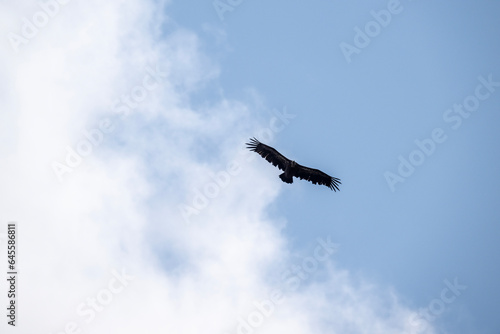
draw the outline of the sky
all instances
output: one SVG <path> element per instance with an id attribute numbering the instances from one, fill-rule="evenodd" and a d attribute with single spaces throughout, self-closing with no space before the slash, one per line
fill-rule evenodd
<path id="1" fill-rule="evenodd" d="M 491 0 L 468 2 L 410 0 L 327 2 L 221 0 L 209 1 L 123 1 L 29 0 L 18 3 L 0 2 L 0 180 L 0 268 L 1 333 L 213 333 L 224 334 L 277 333 L 500 333 L 500 321 L 497 315 L 500 249 L 499 172 L 500 74 L 500 2 Z M 342 180 L 339 192 L 301 180 L 286 185 L 277 177 L 281 172 L 244 146 L 252 136 L 301 164 L 316 168 Z M 15 275 L 8 267 L 9 226 L 15 226 Z"/>

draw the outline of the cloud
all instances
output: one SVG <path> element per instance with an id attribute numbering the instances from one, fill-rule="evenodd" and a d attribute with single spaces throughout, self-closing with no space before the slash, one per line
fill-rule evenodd
<path id="1" fill-rule="evenodd" d="M 258 173 L 254 161 L 243 154 L 243 143 L 252 133 L 268 126 L 269 119 L 259 123 L 264 107 L 253 95 L 246 102 L 228 99 L 217 86 L 218 66 L 203 52 L 196 34 L 178 27 L 169 17 L 167 2 L 115 0 L 104 3 L 96 1 L 59 3 L 59 11 L 25 44 L 16 51 L 8 41 L 2 45 L 2 87 L 6 88 L 2 101 L 1 143 L 2 163 L 0 167 L 2 220 L 18 222 L 19 244 L 18 325 L 25 333 L 135 333 L 139 332 L 204 333 L 270 332 L 417 333 L 406 323 L 410 310 L 400 303 L 393 292 L 383 291 L 366 283 L 356 284 L 349 274 L 333 266 L 333 258 L 317 263 L 317 268 L 294 289 L 290 289 L 291 270 L 305 265 L 296 256 L 314 258 L 314 247 L 306 254 L 295 254 L 281 232 L 283 221 L 271 219 L 265 211 L 281 191 L 275 178 Z M 202 212 L 187 225 L 178 210 L 179 205 L 190 200 L 198 187 L 207 183 L 233 159 L 245 171 L 235 175 Z M 28 7 L 16 8 L 1 3 L 3 33 L 22 34 L 23 17 L 30 20 L 41 10 L 40 2 L 32 2 Z M 282 301 L 260 325 L 246 328 L 243 324 L 274 291 L 283 291 Z M 61 183 L 52 167 L 55 161 L 67 165 L 68 147 L 78 153 L 82 161 L 65 174 Z M 91 140 L 86 134 L 99 126 L 105 119 L 114 129 Z M 141 89 L 151 72 L 149 68 L 163 73 L 154 89 Z M 2 322 L 8 333 L 16 331 Z"/>

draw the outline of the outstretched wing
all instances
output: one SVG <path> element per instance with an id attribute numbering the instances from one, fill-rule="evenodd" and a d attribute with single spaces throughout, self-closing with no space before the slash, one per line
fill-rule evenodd
<path id="1" fill-rule="evenodd" d="M 341 182 L 339 178 L 332 177 L 325 173 L 317 169 L 307 167 L 297 164 L 296 168 L 293 169 L 293 176 L 312 182 L 313 184 L 317 184 L 324 185 L 335 191 L 339 190 L 339 185 Z"/>
<path id="2" fill-rule="evenodd" d="M 267 145 L 263 144 L 256 139 L 255 138 L 251 138 L 249 143 L 246 143 L 248 149 L 256 152 L 265 159 L 269 162 L 278 167 L 279 169 L 284 171 L 286 167 L 289 163 L 289 159 L 288 159 L 273 148 Z"/>

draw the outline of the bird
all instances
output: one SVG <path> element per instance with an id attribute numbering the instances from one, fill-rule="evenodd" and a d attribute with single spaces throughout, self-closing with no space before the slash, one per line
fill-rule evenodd
<path id="1" fill-rule="evenodd" d="M 255 152 L 279 169 L 285 171 L 279 175 L 280 179 L 284 182 L 289 184 L 293 183 L 293 177 L 295 177 L 309 181 L 315 184 L 324 185 L 335 191 L 340 190 L 338 185 L 342 183 L 339 178 L 333 177 L 319 170 L 303 166 L 287 158 L 272 147 L 264 144 L 260 142 L 255 138 L 250 138 L 250 142 L 246 143 L 248 149 Z"/>

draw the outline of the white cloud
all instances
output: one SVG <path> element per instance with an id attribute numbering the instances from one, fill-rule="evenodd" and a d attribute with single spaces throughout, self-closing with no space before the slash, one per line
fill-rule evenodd
<path id="1" fill-rule="evenodd" d="M 23 333 L 55 333 L 77 331 L 84 333 L 201 333 L 236 333 L 241 320 L 255 312 L 255 303 L 267 299 L 273 290 L 287 288 L 281 275 L 294 264 L 287 241 L 281 233 L 282 223 L 266 217 L 266 208 L 277 196 L 276 180 L 259 173 L 241 154 L 243 139 L 262 126 L 252 117 L 262 107 L 220 97 L 218 101 L 193 106 L 192 96 L 215 84 L 219 69 L 200 49 L 198 38 L 193 32 L 177 28 L 168 18 L 162 18 L 164 3 L 137 1 L 69 2 L 31 39 L 15 53 L 9 42 L 2 43 L 2 87 L 8 90 L 3 94 L 0 150 L 3 158 L 0 166 L 2 223 L 14 220 L 19 223 L 19 330 Z M 321 282 L 311 278 L 302 280 L 300 288 L 285 293 L 283 301 L 263 323 L 252 331 L 263 333 L 273 332 L 416 333 L 406 322 L 409 310 L 395 300 L 394 294 L 355 284 L 348 274 L 323 262 L 320 271 L 327 276 Z M 230 182 L 190 224 L 184 223 L 177 206 L 190 200 L 196 188 L 210 181 L 209 174 L 223 170 L 230 160 L 239 160 L 244 171 L 231 178 Z M 51 166 L 54 161 L 64 163 L 67 146 L 74 148 L 85 138 L 82 131 L 96 128 L 102 119 L 109 119 L 114 127 L 81 163 L 59 182 Z M 149 90 L 147 96 L 127 112 L 117 113 L 112 104 L 144 81 L 148 66 L 166 72 L 165 77 L 158 88 Z M 13 8 L 3 3 L 0 8 L 3 33 L 19 32 L 23 17 L 30 17 L 41 9 L 36 1 L 26 7 Z M 120 285 L 115 273 L 123 270 L 134 278 Z M 161 38 L 161 26 L 172 32 Z M 15 332 L 2 321 L 0 328 Z"/>

